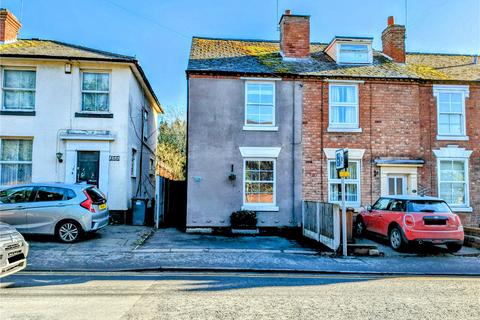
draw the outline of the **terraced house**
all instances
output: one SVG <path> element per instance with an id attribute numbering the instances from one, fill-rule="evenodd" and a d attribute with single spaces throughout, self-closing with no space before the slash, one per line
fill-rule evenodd
<path id="1" fill-rule="evenodd" d="M 28 39 L 17 39 L 21 24 L 11 12 L 0 9 L 0 186 L 12 185 L 31 182 L 85 182 L 96 185 L 108 196 L 111 212 L 124 213 L 130 206 L 132 196 L 138 196 L 153 199 L 155 195 L 155 159 L 157 116 L 161 111 L 161 107 L 139 63 L 135 58 L 50 40 Z"/>
<path id="2" fill-rule="evenodd" d="M 347 204 L 357 210 L 386 194 L 427 194 L 444 198 L 461 217 L 465 225 L 480 225 L 480 65 L 477 56 L 460 54 L 410 53 L 405 50 L 405 27 L 394 23 L 393 17 L 389 17 L 386 29 L 382 33 L 382 51 L 372 48 L 373 38 L 339 36 L 327 43 L 310 42 L 310 16 L 293 15 L 287 10 L 280 20 L 280 41 L 193 38 L 188 69 L 188 186 L 187 227 L 215 227 L 228 226 L 230 213 L 242 208 L 258 211 L 259 227 L 295 227 L 301 224 L 301 199 L 340 202 L 339 180 L 334 169 L 334 151 L 339 148 L 348 148 L 350 159 L 346 195 Z"/>

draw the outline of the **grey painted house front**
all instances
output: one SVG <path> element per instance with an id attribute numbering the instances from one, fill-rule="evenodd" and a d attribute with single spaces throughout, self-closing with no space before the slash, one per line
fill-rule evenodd
<path id="1" fill-rule="evenodd" d="M 301 107 L 302 87 L 298 81 L 280 81 L 274 78 L 247 78 L 241 77 L 219 78 L 188 75 L 188 149 L 187 228 L 196 228 L 229 227 L 231 213 L 242 209 L 257 211 L 259 227 L 295 227 L 300 225 L 301 211 L 301 118 Z M 235 179 L 230 176 L 233 172 Z"/>

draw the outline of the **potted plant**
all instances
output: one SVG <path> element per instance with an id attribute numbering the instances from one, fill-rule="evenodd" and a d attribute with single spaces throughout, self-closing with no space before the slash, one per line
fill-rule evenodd
<path id="1" fill-rule="evenodd" d="M 243 234 L 258 234 L 258 229 L 256 228 L 257 224 L 257 216 L 256 212 L 252 211 L 245 210 L 241 210 L 232 213 L 230 217 L 230 221 L 232 230 L 232 233 Z"/>

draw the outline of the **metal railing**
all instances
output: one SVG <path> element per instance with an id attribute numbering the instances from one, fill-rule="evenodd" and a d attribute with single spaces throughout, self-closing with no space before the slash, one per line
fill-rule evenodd
<path id="1" fill-rule="evenodd" d="M 335 204 L 313 201 L 302 201 L 302 231 L 304 236 L 319 242 L 335 251 L 339 248 L 341 236 L 340 223 L 340 212 L 339 205 Z"/>

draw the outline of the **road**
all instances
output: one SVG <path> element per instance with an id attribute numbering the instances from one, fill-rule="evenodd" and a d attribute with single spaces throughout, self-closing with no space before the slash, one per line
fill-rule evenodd
<path id="1" fill-rule="evenodd" d="M 0 284 L 0 316 L 1 320 L 12 319 L 225 319 L 401 319 L 477 319 L 480 314 L 480 277 L 393 277 L 350 275 L 215 273 L 165 273 L 22 273 L 3 279 Z"/>

